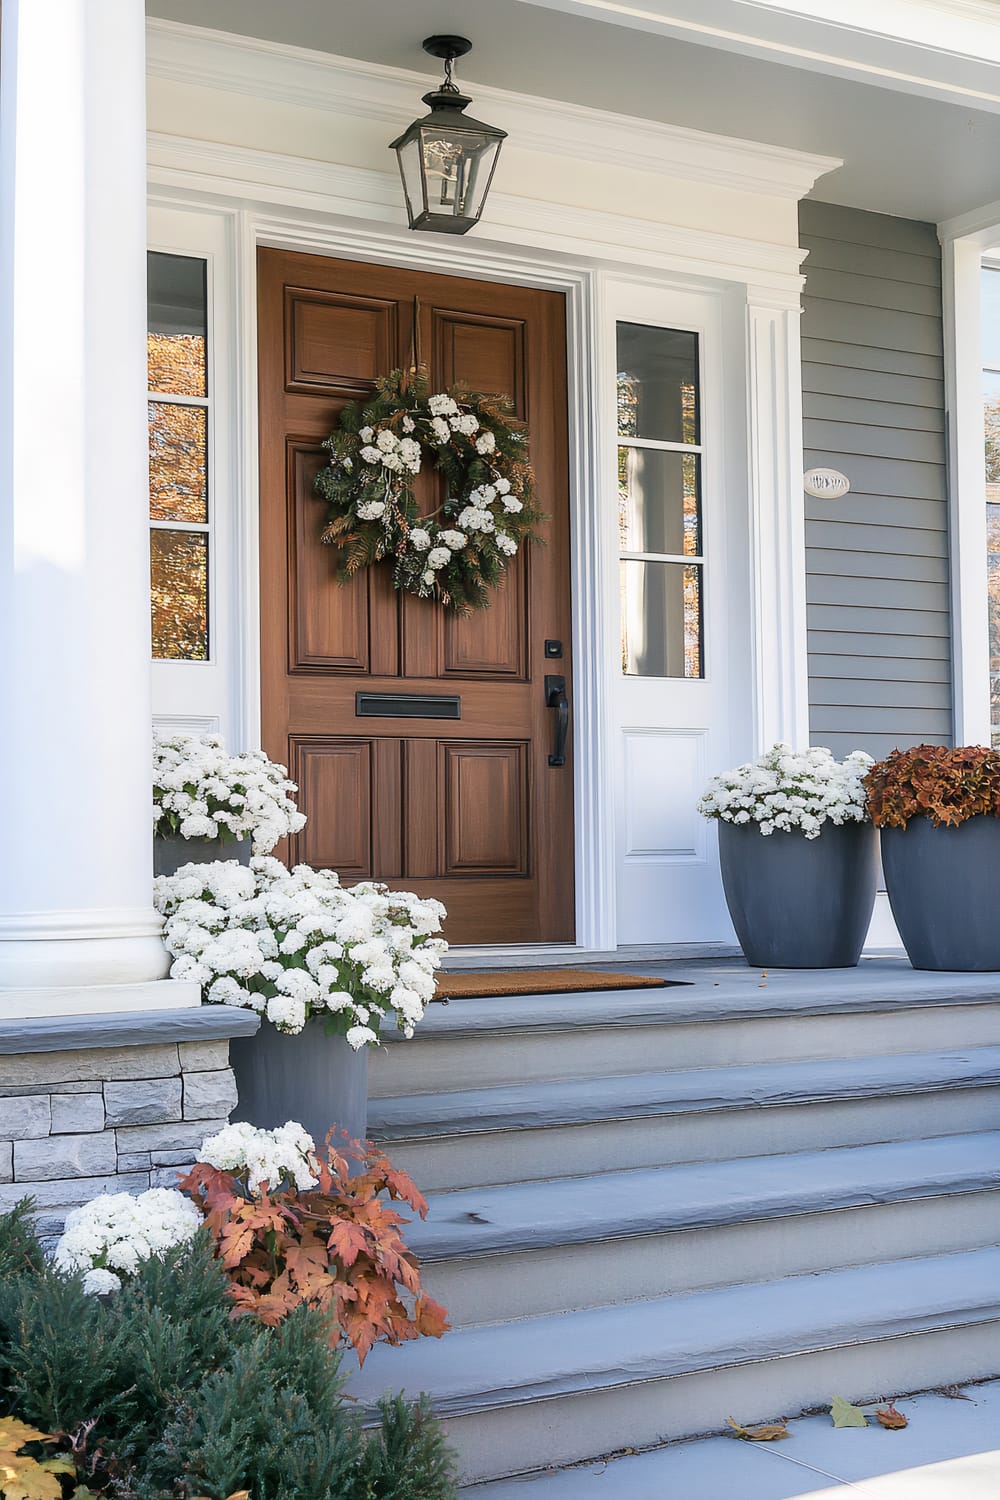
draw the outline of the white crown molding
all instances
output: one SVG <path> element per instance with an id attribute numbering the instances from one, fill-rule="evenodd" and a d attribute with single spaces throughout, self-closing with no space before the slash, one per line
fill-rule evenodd
<path id="1" fill-rule="evenodd" d="M 937 227 L 938 236 L 942 245 L 972 236 L 978 236 L 983 250 L 996 248 L 1000 243 L 1000 201 L 995 201 L 942 222 Z"/>
<path id="2" fill-rule="evenodd" d="M 548 251 L 563 258 L 592 260 L 673 273 L 702 281 L 753 283 L 754 295 L 777 305 L 797 306 L 802 282 L 800 268 L 805 252 L 793 247 L 502 194 L 492 194 L 489 205 L 489 220 L 471 233 L 465 244 L 484 241 Z M 176 192 L 190 202 L 191 193 L 207 195 L 211 201 L 309 213 L 356 222 L 362 220 L 397 231 L 401 246 L 414 241 L 403 225 L 401 193 L 396 175 L 151 132 L 148 144 L 150 192 Z M 418 236 L 424 246 L 433 236 Z"/>
<path id="3" fill-rule="evenodd" d="M 519 147 L 574 159 L 636 168 L 651 173 L 793 200 L 804 197 L 820 177 L 842 165 L 840 159 L 747 141 L 469 83 L 479 110 L 508 131 Z M 432 84 L 427 75 L 214 30 L 151 18 L 147 23 L 147 69 L 150 76 L 313 109 L 376 120 L 395 132 L 419 112 L 421 94 Z"/>

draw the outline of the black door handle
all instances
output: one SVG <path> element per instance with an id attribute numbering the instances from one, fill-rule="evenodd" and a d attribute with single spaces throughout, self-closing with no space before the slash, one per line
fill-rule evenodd
<path id="1" fill-rule="evenodd" d="M 566 677 L 559 675 L 546 675 L 544 681 L 546 707 L 557 709 L 555 745 L 554 752 L 548 756 L 548 764 L 552 767 L 563 767 L 566 763 L 565 750 L 569 724 L 569 703 L 566 691 Z"/>

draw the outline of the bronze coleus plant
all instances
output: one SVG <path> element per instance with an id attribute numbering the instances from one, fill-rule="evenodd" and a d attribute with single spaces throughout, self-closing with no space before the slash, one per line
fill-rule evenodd
<path id="1" fill-rule="evenodd" d="M 915 817 L 927 817 L 935 827 L 957 825 L 977 815 L 1000 816 L 1000 750 L 977 746 L 951 748 L 925 744 L 904 750 L 895 750 L 885 759 L 875 764 L 865 777 L 868 811 L 874 824 L 879 827 L 904 828 Z"/>

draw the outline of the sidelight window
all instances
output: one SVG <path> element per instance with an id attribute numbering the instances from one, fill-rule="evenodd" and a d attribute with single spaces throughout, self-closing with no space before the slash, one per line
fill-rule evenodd
<path id="1" fill-rule="evenodd" d="M 703 611 L 704 564 L 702 531 L 699 342 L 697 333 L 624 322 L 617 325 L 618 506 L 621 606 L 621 661 L 624 674 L 645 677 L 700 678 L 704 676 Z"/>
<path id="2" fill-rule="evenodd" d="M 210 495 L 208 489 L 210 425 L 208 377 L 206 260 L 184 255 L 150 252 L 148 258 L 148 368 L 149 496 L 153 658 L 162 660 L 207 661 L 209 654 Z"/>

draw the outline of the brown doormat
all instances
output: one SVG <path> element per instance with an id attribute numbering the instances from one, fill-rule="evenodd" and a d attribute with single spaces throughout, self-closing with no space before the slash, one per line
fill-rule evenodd
<path id="1" fill-rule="evenodd" d="M 524 971 L 500 971 L 460 973 L 448 972 L 438 974 L 436 998 L 443 1001 L 452 998 L 479 998 L 515 995 L 666 987 L 669 982 L 661 977 L 571 969 L 548 969 Z"/>

